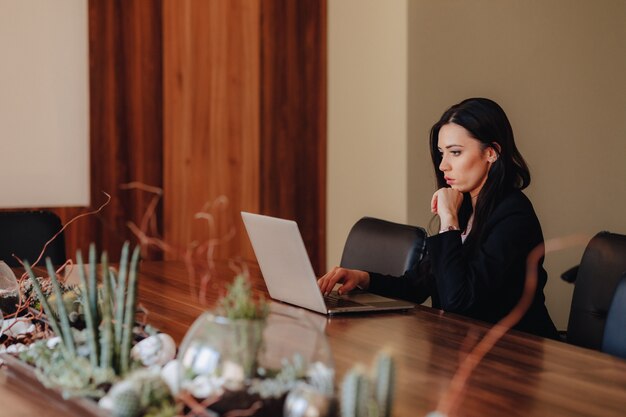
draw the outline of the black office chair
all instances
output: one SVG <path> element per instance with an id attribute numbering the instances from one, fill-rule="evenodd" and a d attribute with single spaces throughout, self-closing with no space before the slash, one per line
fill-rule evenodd
<path id="1" fill-rule="evenodd" d="M 398 276 L 418 263 L 424 255 L 426 234 L 425 230 L 420 227 L 395 223 L 371 217 L 363 217 L 352 227 L 345 244 L 340 264 L 341 267 Z"/>
<path id="2" fill-rule="evenodd" d="M 602 347 L 602 351 L 622 358 L 626 360 L 626 273 L 622 275 L 614 294 L 608 313 L 605 326 Z"/>
<path id="3" fill-rule="evenodd" d="M 13 211 L 11 212 L 0 212 L 0 259 L 12 267 L 20 266 L 19 262 L 12 256 L 14 254 L 23 260 L 27 260 L 31 263 L 35 262 L 47 241 L 63 227 L 57 214 L 47 211 Z M 65 242 L 62 232 L 47 248 L 42 259 L 50 257 L 53 264 L 58 265 L 62 264 L 66 261 Z"/>
<path id="4" fill-rule="evenodd" d="M 574 278 L 570 277 L 575 284 L 567 330 L 566 341 L 572 344 L 601 351 L 608 311 L 619 280 L 626 269 L 626 236 L 607 232 L 600 232 L 590 240 L 586 248 Z"/>

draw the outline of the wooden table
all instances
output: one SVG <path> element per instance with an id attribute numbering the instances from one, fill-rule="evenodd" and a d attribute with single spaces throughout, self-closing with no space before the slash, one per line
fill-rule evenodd
<path id="1" fill-rule="evenodd" d="M 516 332 L 506 335 L 485 358 L 471 377 L 458 415 L 463 417 L 508 416 L 603 416 L 626 416 L 626 362 L 604 354 Z M 380 349 L 386 346 L 394 352 L 397 366 L 396 393 L 393 416 L 423 416 L 433 409 L 445 391 L 470 341 L 483 335 L 488 328 L 481 323 L 419 305 L 413 311 L 405 313 L 377 313 L 327 318 L 317 315 L 325 324 L 325 331 L 332 349 L 339 382 L 347 369 L 357 362 L 369 364 Z M 189 282 L 184 264 L 177 262 L 144 262 L 141 266 L 141 277 L 139 295 L 141 305 L 149 311 L 148 321 L 180 342 L 189 326 L 198 315 L 213 305 L 234 273 L 223 265 L 217 268 L 207 287 L 206 306 L 197 299 L 200 289 L 196 282 Z M 8 405 L 9 415 L 28 416 L 34 415 L 65 416 L 78 412 L 55 402 L 47 402 L 27 392 L 22 395 L 18 390 L 19 383 L 0 373 L 0 415 L 4 416 Z M 265 285 L 256 270 L 252 268 L 253 284 L 256 291 L 266 293 Z"/>

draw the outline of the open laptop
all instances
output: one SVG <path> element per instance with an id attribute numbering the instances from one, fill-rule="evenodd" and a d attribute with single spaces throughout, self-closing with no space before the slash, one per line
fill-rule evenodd
<path id="1" fill-rule="evenodd" d="M 251 242 L 263 276 L 271 298 L 324 314 L 332 314 L 354 312 L 363 312 L 389 310 L 404 310 L 413 308 L 414 304 L 405 301 L 393 299 L 361 291 L 354 291 L 341 296 L 334 292 L 326 297 L 322 295 L 299 230 L 296 222 L 252 213 L 242 212 L 242 218 Z"/>

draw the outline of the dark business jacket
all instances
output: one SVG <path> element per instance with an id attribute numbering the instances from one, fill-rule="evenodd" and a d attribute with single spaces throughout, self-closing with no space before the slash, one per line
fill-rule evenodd
<path id="1" fill-rule="evenodd" d="M 521 191 L 516 190 L 507 194 L 494 209 L 485 226 L 482 241 L 470 255 L 462 243 L 460 231 L 449 231 L 427 238 L 427 259 L 415 268 L 406 272 L 402 277 L 392 277 L 370 273 L 370 291 L 381 294 L 421 303 L 431 296 L 433 307 L 493 323 L 498 321 L 511 311 L 520 299 L 525 281 L 526 261 L 531 249 L 544 242 L 541 227 L 530 201 Z M 538 280 L 533 302 L 525 315 L 514 328 L 544 337 L 557 338 L 556 329 L 546 309 L 543 291 L 547 278 L 542 257 L 538 266 Z"/>

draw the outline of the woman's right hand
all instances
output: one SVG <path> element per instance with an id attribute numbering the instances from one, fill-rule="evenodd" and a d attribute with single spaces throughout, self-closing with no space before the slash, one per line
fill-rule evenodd
<path id="1" fill-rule="evenodd" d="M 337 283 L 342 283 L 338 290 L 338 294 L 344 294 L 358 287 L 362 289 L 366 289 L 369 287 L 370 279 L 369 274 L 364 271 L 349 269 L 339 267 L 335 267 L 322 277 L 318 279 L 318 284 L 323 295 L 328 295 Z"/>
<path id="2" fill-rule="evenodd" d="M 455 189 L 449 187 L 445 187 L 437 190 L 433 195 L 431 201 L 431 211 L 440 217 L 442 227 L 445 226 L 458 226 L 457 214 L 463 202 L 463 194 Z"/>

